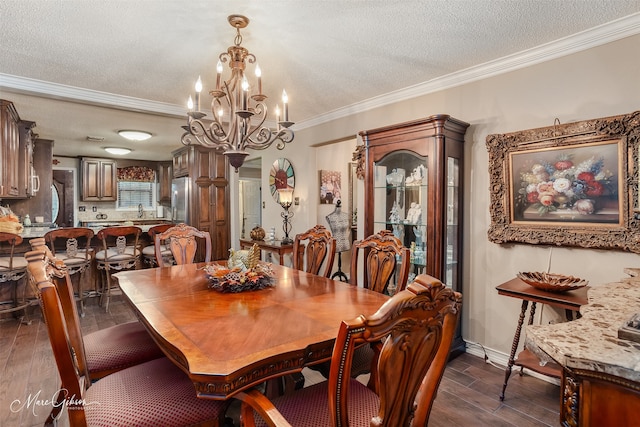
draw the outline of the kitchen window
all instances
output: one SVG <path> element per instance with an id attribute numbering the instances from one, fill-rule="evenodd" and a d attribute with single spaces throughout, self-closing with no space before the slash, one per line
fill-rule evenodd
<path id="1" fill-rule="evenodd" d="M 155 196 L 156 192 L 156 182 L 118 181 L 117 210 L 130 210 L 137 209 L 141 205 L 144 210 L 153 210 L 156 204 Z"/>

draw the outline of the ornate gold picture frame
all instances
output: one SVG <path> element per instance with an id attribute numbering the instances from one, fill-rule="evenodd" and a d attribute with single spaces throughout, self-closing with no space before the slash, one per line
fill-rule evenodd
<path id="1" fill-rule="evenodd" d="M 487 235 L 493 243 L 509 243 L 546 244 L 604 249 L 613 249 L 640 253 L 640 221 L 635 217 L 638 206 L 638 146 L 640 142 L 640 111 L 629 114 L 503 134 L 487 135 L 486 144 L 489 154 L 491 225 Z"/>

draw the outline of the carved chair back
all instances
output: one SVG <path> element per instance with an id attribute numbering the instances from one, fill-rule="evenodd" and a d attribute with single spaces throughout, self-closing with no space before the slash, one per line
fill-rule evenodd
<path id="1" fill-rule="evenodd" d="M 175 263 L 179 265 L 193 263 L 198 249 L 198 243 L 197 238 L 204 240 L 205 248 L 204 262 L 211 262 L 212 244 L 209 232 L 201 231 L 194 227 L 181 223 L 155 236 L 156 257 L 156 261 L 160 265 L 162 258 L 161 248 L 163 242 L 171 250 Z"/>
<path id="2" fill-rule="evenodd" d="M 320 270 L 324 264 L 324 268 L 321 275 L 325 277 L 330 277 L 336 252 L 336 239 L 332 236 L 330 231 L 321 225 L 317 225 L 303 233 L 297 234 L 294 239 L 293 256 L 293 265 L 297 268 L 316 275 L 320 275 Z"/>
<path id="3" fill-rule="evenodd" d="M 174 224 L 167 223 L 157 225 L 150 228 L 147 233 L 151 241 L 151 244 L 143 248 L 142 253 L 145 265 L 152 267 L 158 266 L 155 248 L 155 236 L 166 231 L 170 228 L 174 226 Z M 171 251 L 164 244 L 161 249 L 161 253 L 163 261 L 162 265 L 172 265 L 174 262 Z"/>
<path id="4" fill-rule="evenodd" d="M 363 287 L 380 293 L 388 292 L 393 293 L 393 290 L 389 289 L 389 284 L 395 272 L 396 275 L 396 292 L 403 290 L 407 283 L 409 271 L 409 249 L 403 246 L 401 241 L 388 230 L 383 230 L 362 240 L 356 241 L 352 246 L 350 284 L 358 286 L 358 257 L 364 256 L 364 264 Z"/>

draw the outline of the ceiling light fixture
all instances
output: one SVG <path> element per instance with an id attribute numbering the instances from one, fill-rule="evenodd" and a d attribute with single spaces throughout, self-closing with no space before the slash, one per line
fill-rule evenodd
<path id="1" fill-rule="evenodd" d="M 151 133 L 145 131 L 133 130 L 120 130 L 119 129 L 118 134 L 124 138 L 133 141 L 143 141 L 148 139 L 152 137 Z"/>
<path id="2" fill-rule="evenodd" d="M 131 150 L 127 148 L 113 147 L 108 147 L 104 148 L 104 150 L 111 154 L 118 155 L 123 155 L 128 154 L 132 151 Z"/>
<path id="3" fill-rule="evenodd" d="M 280 150 L 294 138 L 294 132 L 288 128 L 295 123 L 289 121 L 288 112 L 288 98 L 284 89 L 282 94 L 283 112 L 281 118 L 279 106 L 275 110 L 277 128 L 273 130 L 264 125 L 267 115 L 267 108 L 264 102 L 267 98 L 262 92 L 262 84 L 261 71 L 254 55 L 241 45 L 242 41 L 240 30 L 249 24 L 249 19 L 241 15 L 230 15 L 227 20 L 236 30 L 235 44 L 219 55 L 217 66 L 216 87 L 208 93 L 214 98 L 211 104 L 212 120 L 207 126 L 201 119 L 207 115 L 200 111 L 200 93 L 202 89 L 202 83 L 199 76 L 195 86 L 195 105 L 190 95 L 188 103 L 188 124 L 182 128 L 187 131 L 182 135 L 181 142 L 186 145 L 197 143 L 207 147 L 223 150 L 236 172 L 249 154 L 246 149 L 262 150 L 268 148 L 274 141 L 279 141 L 276 147 Z M 250 85 L 245 73 L 246 63 L 255 64 L 256 84 Z M 222 79 L 223 65 L 227 61 L 232 72 L 227 81 Z"/>

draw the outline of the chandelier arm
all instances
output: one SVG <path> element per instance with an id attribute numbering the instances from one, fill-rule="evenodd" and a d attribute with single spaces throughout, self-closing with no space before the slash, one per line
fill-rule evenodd
<path id="1" fill-rule="evenodd" d="M 263 150 L 271 146 L 274 142 L 278 141 L 275 147 L 279 150 L 284 149 L 285 145 L 293 141 L 294 137 L 294 133 L 289 129 L 282 129 L 274 133 L 275 132 L 267 127 L 262 127 L 257 135 L 261 135 L 259 142 L 251 139 L 245 144 L 246 148 L 258 150 Z"/>
<path id="2" fill-rule="evenodd" d="M 212 122 L 208 129 L 200 119 L 190 119 L 188 126 L 190 135 L 200 144 L 209 147 L 221 148 L 225 150 L 233 149 L 232 147 L 227 141 L 226 134 L 224 133 L 224 129 L 219 126 L 220 123 Z M 191 140 L 190 138 L 186 138 L 187 141 Z M 183 136 L 183 144 L 185 140 Z"/>

